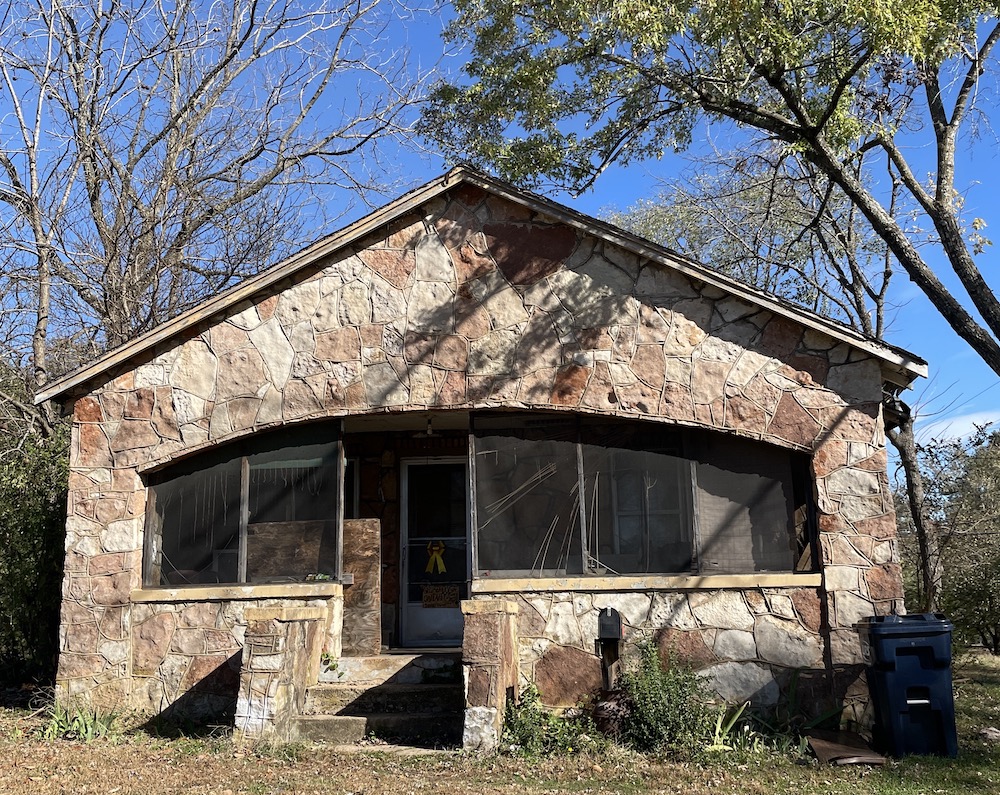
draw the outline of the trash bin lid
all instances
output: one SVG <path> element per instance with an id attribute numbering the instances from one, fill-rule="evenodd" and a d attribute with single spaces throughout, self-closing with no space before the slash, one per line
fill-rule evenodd
<path id="1" fill-rule="evenodd" d="M 876 635 L 883 634 L 905 634 L 928 635 L 939 634 L 952 631 L 953 625 L 943 613 L 922 613 L 921 614 L 870 616 L 864 618 L 853 626 L 860 631 L 866 631 Z"/>

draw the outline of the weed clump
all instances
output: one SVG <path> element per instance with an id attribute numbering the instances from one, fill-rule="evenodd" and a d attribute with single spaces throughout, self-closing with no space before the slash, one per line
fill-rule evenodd
<path id="1" fill-rule="evenodd" d="M 508 703 L 505 713 L 503 733 L 501 740 L 501 750 L 506 753 L 534 758 L 548 755 L 573 753 L 600 744 L 595 739 L 596 733 L 589 717 L 581 710 L 573 710 L 563 714 L 554 713 L 542 704 L 538 690 L 532 683 L 522 691 L 518 703 Z"/>

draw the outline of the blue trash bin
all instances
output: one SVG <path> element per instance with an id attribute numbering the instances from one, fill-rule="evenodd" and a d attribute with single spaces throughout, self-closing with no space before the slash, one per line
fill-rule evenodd
<path id="1" fill-rule="evenodd" d="M 911 754 L 956 757 L 957 747 L 951 667 L 951 640 L 953 625 L 941 614 L 871 616 L 855 625 L 859 633 L 875 719 L 873 738 L 877 749 L 896 758 Z"/>

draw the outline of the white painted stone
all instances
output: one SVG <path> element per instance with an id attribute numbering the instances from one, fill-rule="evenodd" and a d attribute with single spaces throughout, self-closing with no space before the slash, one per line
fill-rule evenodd
<path id="1" fill-rule="evenodd" d="M 209 435 L 212 438 L 218 438 L 226 435 L 233 431 L 227 403 L 217 403 L 214 407 L 210 420 Z"/>
<path id="2" fill-rule="evenodd" d="M 739 629 L 748 630 L 754 626 L 754 618 L 747 606 L 741 592 L 731 591 L 717 591 L 708 593 L 695 593 L 688 598 L 693 614 L 701 626 L 728 629 Z"/>
<path id="3" fill-rule="evenodd" d="M 123 519 L 110 522 L 101 536 L 102 545 L 105 551 L 110 553 L 135 551 L 139 546 L 138 540 L 140 527 L 138 519 Z"/>
<path id="4" fill-rule="evenodd" d="M 209 437 L 209 430 L 198 424 L 190 423 L 181 426 L 180 429 L 182 444 L 187 448 L 189 448 L 200 445 L 208 441 Z"/>
<path id="5" fill-rule="evenodd" d="M 707 336 L 698 348 L 696 352 L 697 357 L 706 360 L 730 363 L 735 362 L 744 354 L 748 353 L 734 343 L 723 340 L 716 337 Z"/>
<path id="6" fill-rule="evenodd" d="M 523 294 L 523 305 L 526 307 L 536 307 L 546 312 L 552 312 L 560 309 L 561 305 L 552 291 L 548 279 L 543 279 L 526 288 Z"/>
<path id="7" fill-rule="evenodd" d="M 631 292 L 638 277 L 640 266 L 640 260 L 638 256 L 631 252 L 617 246 L 607 243 L 605 243 L 603 252 L 605 259 L 609 261 L 612 265 L 622 270 L 629 278 L 629 291 Z"/>
<path id="8" fill-rule="evenodd" d="M 690 359 L 671 356 L 665 357 L 665 381 L 677 383 L 685 385 L 689 385 L 691 376 L 691 363 Z"/>
<path id="9" fill-rule="evenodd" d="M 161 364 L 144 364 L 136 368 L 134 376 L 136 388 L 152 387 L 164 385 L 166 381 L 165 367 Z"/>
<path id="10" fill-rule="evenodd" d="M 840 504 L 840 511 L 844 518 L 853 523 L 861 520 L 880 516 L 886 513 L 886 507 L 880 495 L 868 496 L 850 496 L 843 499 Z"/>
<path id="11" fill-rule="evenodd" d="M 372 323 L 389 323 L 406 318 L 407 312 L 406 293 L 399 289 L 377 274 L 373 274 L 371 291 L 372 305 Z"/>
<path id="12" fill-rule="evenodd" d="M 554 602 L 544 631 L 545 637 L 556 644 L 584 648 L 592 647 L 593 639 L 585 642 L 576 614 L 575 607 L 572 601 L 566 602 Z"/>
<path id="13" fill-rule="evenodd" d="M 490 753 L 496 750 L 499 743 L 499 733 L 497 728 L 499 721 L 499 717 L 495 708 L 485 707 L 466 707 L 465 712 L 463 735 L 463 749 L 467 751 L 475 751 L 479 753 Z"/>
<path id="14" fill-rule="evenodd" d="M 128 659 L 129 653 L 129 644 L 125 641 L 114 641 L 108 640 L 99 644 L 98 651 L 107 661 L 111 665 L 118 665 L 124 663 Z"/>
<path id="15" fill-rule="evenodd" d="M 762 616 L 757 621 L 754 632 L 759 658 L 790 667 L 812 667 L 821 666 L 823 649 L 820 638 L 804 628 L 796 621 L 783 620 L 774 616 Z"/>
<path id="16" fill-rule="evenodd" d="M 417 281 L 440 281 L 453 283 L 457 281 L 457 276 L 455 266 L 447 249 L 436 234 L 422 236 L 417 242 L 415 249 L 415 277 Z"/>
<path id="17" fill-rule="evenodd" d="M 245 301 L 240 303 L 237 307 L 239 311 L 228 318 L 229 322 L 241 329 L 248 331 L 260 324 L 260 318 L 256 307 Z"/>
<path id="18" fill-rule="evenodd" d="M 846 468 L 842 468 L 833 472 L 825 478 L 827 488 L 831 494 L 835 494 L 855 496 L 868 496 L 881 493 L 881 486 L 877 473 L 865 470 Z"/>
<path id="19" fill-rule="evenodd" d="M 279 389 L 283 387 L 289 377 L 295 352 L 285 335 L 280 324 L 277 319 L 272 318 L 249 332 L 250 339 L 260 354 L 269 373 L 271 382 Z"/>
<path id="20" fill-rule="evenodd" d="M 661 299 L 694 298 L 699 295 L 686 278 L 671 271 L 658 263 L 648 263 L 641 271 L 635 284 L 635 294 L 639 296 Z"/>
<path id="21" fill-rule="evenodd" d="M 889 541 L 874 543 L 872 550 L 872 563 L 876 565 L 883 565 L 897 560 L 897 556 L 894 542 Z"/>
<path id="22" fill-rule="evenodd" d="M 178 424 L 184 424 L 196 421 L 206 416 L 206 403 L 205 399 L 186 391 L 175 389 L 172 396 L 174 409 Z"/>
<path id="23" fill-rule="evenodd" d="M 713 646 L 713 650 L 717 657 L 728 660 L 757 660 L 757 650 L 753 633 L 741 630 L 720 630 L 716 635 Z"/>
<path id="24" fill-rule="evenodd" d="M 366 367 L 363 372 L 363 378 L 367 402 L 372 406 L 379 406 L 402 405 L 407 403 L 409 395 L 406 386 L 402 384 L 391 364 L 385 362 Z"/>
<path id="25" fill-rule="evenodd" d="M 824 588 L 828 591 L 857 591 L 859 584 L 859 569 L 853 566 L 828 565 L 823 568 Z"/>
<path id="26" fill-rule="evenodd" d="M 624 622 L 632 627 L 639 627 L 646 623 L 651 611 L 652 594 L 644 592 L 636 592 L 632 593 L 625 593 L 605 594 L 603 600 L 599 598 L 595 599 L 595 607 L 611 606 L 618 610 Z"/>
<path id="27" fill-rule="evenodd" d="M 307 320 L 298 323 L 291 327 L 289 341 L 293 349 L 297 353 L 305 353 L 312 354 L 315 350 L 315 336 L 312 322 Z"/>
<path id="28" fill-rule="evenodd" d="M 755 307 L 737 298 L 731 297 L 722 298 L 716 302 L 716 308 L 723 320 L 729 323 L 742 319 L 752 314 L 756 311 Z"/>
<path id="29" fill-rule="evenodd" d="M 416 282 L 410 292 L 410 299 L 406 314 L 408 330 L 436 333 L 451 332 L 454 327 L 453 288 L 449 282 Z"/>
<path id="30" fill-rule="evenodd" d="M 706 684 L 728 703 L 734 704 L 749 701 L 758 706 L 769 706 L 777 703 L 779 696 L 779 688 L 770 669 L 757 663 L 747 662 L 725 662 L 699 671 L 698 675 L 705 680 Z"/>
<path id="31" fill-rule="evenodd" d="M 633 293 L 638 267 L 633 261 L 634 275 L 626 269 L 617 267 L 604 256 L 595 253 L 586 263 L 576 270 L 582 276 L 587 277 L 602 295 L 627 295 Z"/>
<path id="32" fill-rule="evenodd" d="M 680 629 L 693 629 L 698 626 L 690 608 L 687 595 L 682 593 L 657 592 L 653 594 L 647 624 L 653 630 L 666 627 Z"/>
<path id="33" fill-rule="evenodd" d="M 372 312 L 370 295 L 368 286 L 363 281 L 355 281 L 345 285 L 342 291 L 339 309 L 339 318 L 342 325 L 365 325 L 371 321 Z"/>
<path id="34" fill-rule="evenodd" d="M 811 408 L 816 409 L 842 407 L 845 405 L 843 399 L 835 393 L 825 389 L 815 388 L 802 388 L 795 395 L 796 401 L 805 408 Z"/>
<path id="35" fill-rule="evenodd" d="M 753 351 L 743 351 L 729 372 L 727 383 L 739 386 L 747 386 L 757 374 L 763 370 L 770 360 L 766 357 Z"/>
<path id="36" fill-rule="evenodd" d="M 86 535 L 95 535 L 101 532 L 102 528 L 98 522 L 76 515 L 69 515 L 66 521 L 66 529 L 67 535 L 81 536 Z"/>
<path id="37" fill-rule="evenodd" d="M 171 386 L 204 399 L 212 398 L 215 388 L 218 365 L 218 360 L 207 344 L 201 339 L 194 339 L 184 344 L 181 352 L 175 362 L 170 377 Z"/>
<path id="38" fill-rule="evenodd" d="M 262 401 L 258 409 L 256 419 L 256 424 L 263 425 L 280 422 L 282 418 L 282 395 L 280 391 L 269 384 L 267 389 L 262 397 Z"/>
<path id="39" fill-rule="evenodd" d="M 781 594 L 772 594 L 765 595 L 771 612 L 780 617 L 793 620 L 797 618 L 792 601 L 787 595 Z"/>
<path id="40" fill-rule="evenodd" d="M 469 374 L 476 375 L 502 375 L 511 372 L 513 366 L 514 354 L 518 338 L 514 332 L 507 330 L 493 331 L 480 339 L 471 341 L 467 369 Z"/>
<path id="41" fill-rule="evenodd" d="M 72 541 L 72 543 L 67 543 L 68 550 L 72 550 L 82 555 L 89 557 L 100 554 L 104 551 L 97 537 L 89 535 L 78 538 L 74 541 L 67 536 L 67 542 Z"/>
<path id="42" fill-rule="evenodd" d="M 850 628 L 864 618 L 874 615 L 875 611 L 870 601 L 854 592 L 846 591 L 840 591 L 833 594 L 835 627 Z"/>
<path id="43" fill-rule="evenodd" d="M 626 386 L 638 383 L 639 380 L 630 367 L 619 362 L 612 362 L 609 366 L 609 370 L 613 384 L 621 386 Z"/>

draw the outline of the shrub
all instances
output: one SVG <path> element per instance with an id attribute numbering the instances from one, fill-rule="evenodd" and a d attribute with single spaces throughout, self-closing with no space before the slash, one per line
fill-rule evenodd
<path id="1" fill-rule="evenodd" d="M 620 678 L 619 684 L 625 695 L 626 711 L 622 726 L 620 739 L 638 751 L 693 750 L 712 742 L 715 711 L 710 706 L 710 697 L 705 687 L 694 671 L 688 667 L 674 664 L 662 665 L 657 647 L 650 642 L 639 647 L 639 658 L 636 664 L 626 669 Z"/>
<path id="2" fill-rule="evenodd" d="M 518 703 L 507 702 L 501 746 L 502 751 L 529 757 L 536 757 L 546 755 L 572 753 L 594 745 L 595 732 L 592 724 L 585 714 L 577 712 L 560 715 L 549 710 L 541 702 L 538 689 L 531 683 L 522 692 Z"/>

